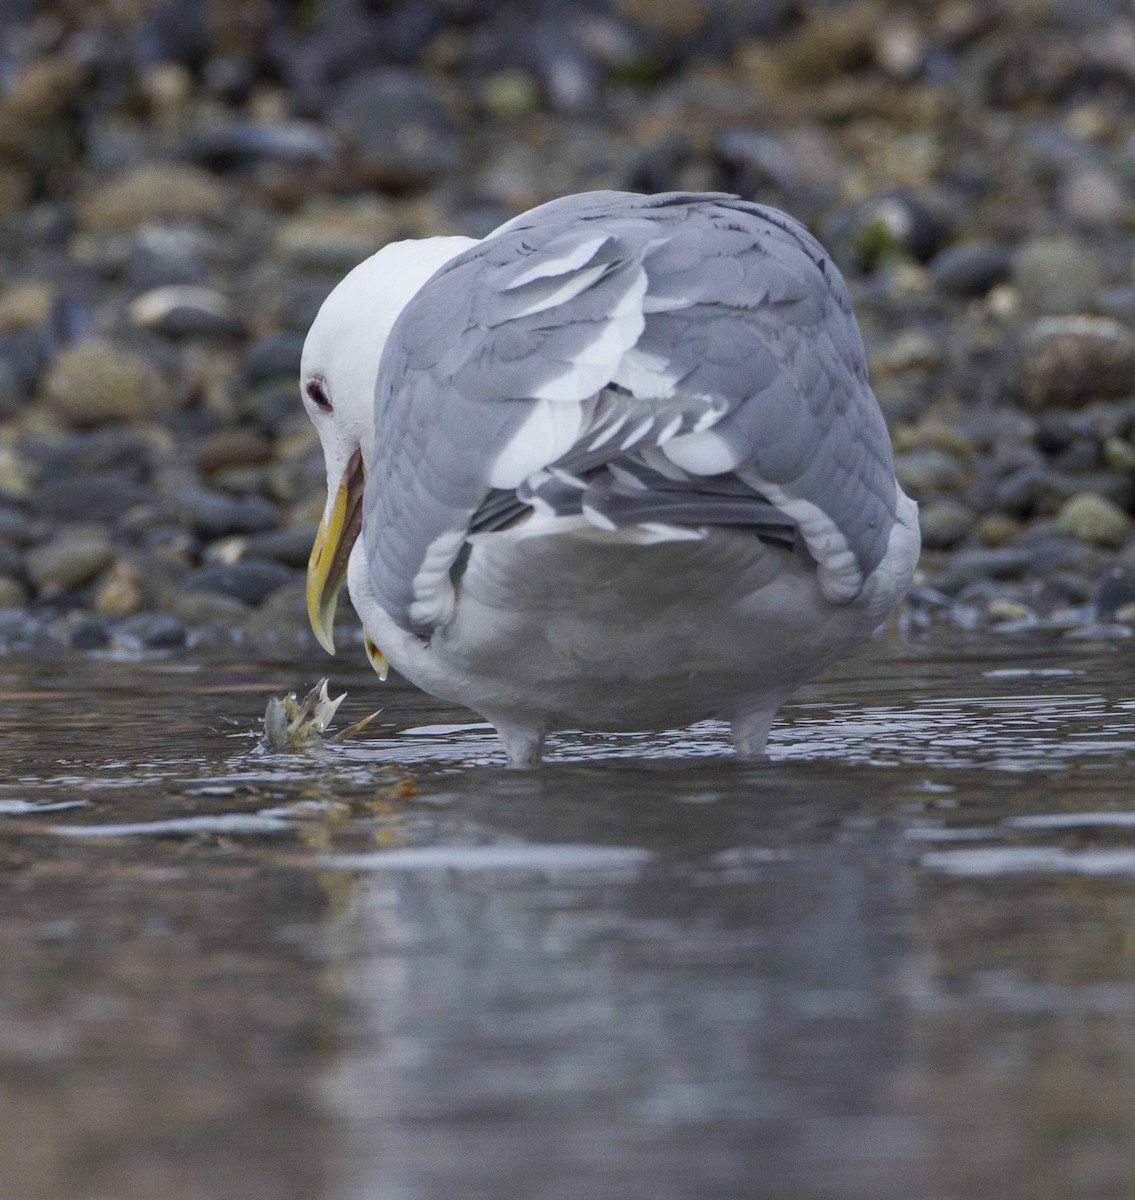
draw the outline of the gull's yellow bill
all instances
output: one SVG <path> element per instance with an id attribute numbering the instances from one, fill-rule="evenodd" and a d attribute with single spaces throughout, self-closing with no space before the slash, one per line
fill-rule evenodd
<path id="1" fill-rule="evenodd" d="M 328 653 L 334 654 L 333 624 L 339 596 L 346 574 L 350 554 L 361 528 L 363 488 L 365 480 L 361 451 L 357 448 L 348 461 L 334 498 L 318 530 L 308 563 L 306 583 L 307 610 L 312 629 L 318 641 Z"/>

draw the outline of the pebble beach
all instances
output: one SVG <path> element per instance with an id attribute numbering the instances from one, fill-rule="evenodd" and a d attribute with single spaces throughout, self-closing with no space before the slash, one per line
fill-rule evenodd
<path id="1" fill-rule="evenodd" d="M 284 655 L 311 648 L 302 576 L 326 492 L 322 453 L 298 399 L 297 372 L 304 335 L 322 300 L 348 268 L 393 239 L 455 233 L 480 237 L 519 211 L 563 194 L 591 189 L 728 191 L 788 210 L 823 241 L 849 281 L 904 488 L 920 502 L 924 552 L 915 586 L 893 625 L 913 634 L 937 626 L 1126 638 L 1135 624 L 1135 15 L 1127 2 L 1039 0 L 912 5 L 873 0 L 827 3 L 781 0 L 575 0 L 527 6 L 460 0 L 395 3 L 188 0 L 64 3 L 7 0 L 0 12 L 0 652 L 157 652 L 216 647 Z"/>

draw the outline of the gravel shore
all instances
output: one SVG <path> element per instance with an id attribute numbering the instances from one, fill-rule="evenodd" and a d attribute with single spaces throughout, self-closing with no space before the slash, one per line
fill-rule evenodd
<path id="1" fill-rule="evenodd" d="M 309 648 L 302 573 L 324 497 L 322 454 L 297 398 L 302 338 L 322 299 L 347 269 L 391 239 L 454 232 L 480 236 L 518 211 L 558 195 L 593 188 L 726 190 L 787 209 L 820 236 L 848 277 L 870 355 L 873 382 L 893 433 L 900 482 L 921 504 L 925 557 L 899 624 L 1127 636 L 1135 623 L 1135 15 L 1121 0 L 1011 0 L 914 5 L 878 0 L 570 0 L 526 6 L 467 0 L 374 4 L 361 0 L 190 0 L 66 3 L 7 0 L 0 10 L 0 651 L 163 651 L 234 644 L 267 654 Z"/>

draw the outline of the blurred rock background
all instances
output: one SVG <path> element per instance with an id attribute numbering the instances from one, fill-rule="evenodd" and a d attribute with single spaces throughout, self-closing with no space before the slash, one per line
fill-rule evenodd
<path id="1" fill-rule="evenodd" d="M 926 554 L 904 621 L 915 628 L 943 619 L 974 626 L 1130 633 L 1135 606 L 1135 4 L 1111 0 L 554 0 L 527 4 L 482 0 L 4 0 L 0 7 L 0 650 L 157 650 L 215 643 L 283 653 L 308 645 L 301 578 L 325 490 L 319 445 L 299 405 L 296 377 L 303 336 L 322 299 L 347 269 L 392 238 L 459 232 L 479 236 L 520 210 L 560 194 L 592 188 L 728 190 L 788 209 L 823 239 L 849 277 L 905 487 L 921 501 Z"/>

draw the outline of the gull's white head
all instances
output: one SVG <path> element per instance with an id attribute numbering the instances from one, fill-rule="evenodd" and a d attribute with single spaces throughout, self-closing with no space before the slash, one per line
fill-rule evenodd
<path id="1" fill-rule="evenodd" d="M 336 603 L 352 547 L 360 529 L 362 492 L 366 466 L 374 439 L 374 395 L 382 352 L 398 316 L 427 280 L 448 261 L 475 243 L 472 238 L 438 237 L 390 244 L 353 269 L 325 299 L 307 335 L 302 356 L 300 384 L 304 405 L 319 435 L 327 469 L 328 493 L 324 516 L 309 560 L 307 590 L 309 615 L 316 637 L 329 652 L 334 652 L 331 632 Z"/>

